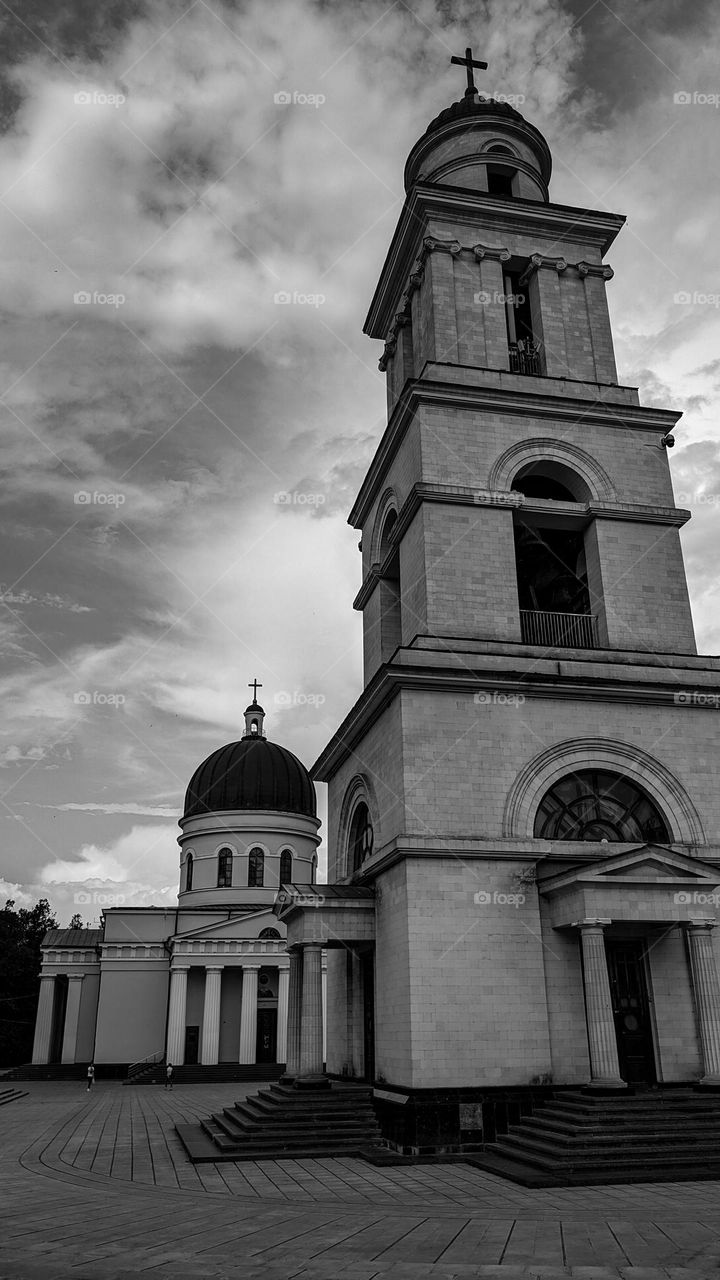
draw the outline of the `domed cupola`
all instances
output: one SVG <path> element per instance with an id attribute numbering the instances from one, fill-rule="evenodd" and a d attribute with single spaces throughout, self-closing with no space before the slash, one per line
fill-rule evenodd
<path id="1" fill-rule="evenodd" d="M 480 95 L 472 79 L 471 67 L 487 65 L 473 61 L 468 48 L 465 59 L 451 59 L 468 67 L 468 86 L 463 98 L 440 112 L 411 150 L 405 168 L 405 187 L 408 193 L 415 183 L 432 183 L 469 189 L 493 195 L 547 201 L 552 164 L 550 150 L 542 134 L 531 124 L 504 97 L 493 98 Z"/>
<path id="2" fill-rule="evenodd" d="M 314 787 L 308 771 L 290 750 L 267 740 L 263 728 L 265 713 L 255 698 L 244 713 L 246 728 L 243 738 L 217 749 L 197 769 L 187 789 L 184 810 L 184 818 L 202 814 L 241 810 L 270 810 L 316 816 L 316 800 Z"/>
<path id="3" fill-rule="evenodd" d="M 246 889 L 272 902 L 272 886 L 278 887 L 281 867 L 292 866 L 294 880 L 305 883 L 314 880 L 319 825 L 314 785 L 306 768 L 290 750 L 266 739 L 264 728 L 265 713 L 256 696 L 244 712 L 245 730 L 242 738 L 215 749 L 197 768 L 187 788 L 181 825 L 181 899 L 211 905 L 220 900 L 247 898 Z M 257 867 L 264 867 L 259 877 Z"/>

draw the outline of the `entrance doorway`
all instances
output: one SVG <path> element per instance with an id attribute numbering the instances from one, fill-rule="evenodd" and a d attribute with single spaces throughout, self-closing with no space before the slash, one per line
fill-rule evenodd
<path id="1" fill-rule="evenodd" d="M 642 940 L 622 940 L 606 939 L 606 948 L 621 1078 L 629 1084 L 653 1084 L 657 1081 L 645 962 L 646 946 Z"/>
<path id="2" fill-rule="evenodd" d="M 185 1033 L 184 1060 L 184 1065 L 196 1065 L 199 1060 L 199 1042 L 200 1030 L 199 1026 L 187 1026 Z"/>
<path id="3" fill-rule="evenodd" d="M 275 1063 L 277 1050 L 277 1008 L 269 1008 L 263 1009 L 259 1008 L 257 1014 L 256 1063 Z"/>
<path id="4" fill-rule="evenodd" d="M 362 985 L 363 993 L 363 1040 L 364 1062 L 364 1079 L 369 1083 L 374 1082 L 375 1072 L 375 1012 L 374 949 L 361 954 Z"/>

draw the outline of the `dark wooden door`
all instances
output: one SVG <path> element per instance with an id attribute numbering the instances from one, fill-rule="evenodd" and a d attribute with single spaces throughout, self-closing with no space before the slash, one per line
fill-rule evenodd
<path id="1" fill-rule="evenodd" d="M 621 1077 L 629 1084 L 649 1084 L 657 1082 L 645 965 L 645 944 L 639 940 L 607 940 L 606 946 Z"/>
<path id="2" fill-rule="evenodd" d="M 185 1038 L 184 1065 L 194 1065 L 198 1063 L 199 1053 L 199 1034 L 200 1030 L 199 1026 L 186 1026 Z"/>
<path id="3" fill-rule="evenodd" d="M 257 1018 L 256 1053 L 256 1062 L 261 1063 L 272 1063 L 276 1062 L 277 1044 L 277 1008 L 258 1009 Z"/>
<path id="4" fill-rule="evenodd" d="M 364 1035 L 364 1079 L 371 1084 L 374 1080 L 375 1072 L 375 1011 L 374 950 L 362 954 L 363 1005 L 364 1011 L 363 1029 Z"/>

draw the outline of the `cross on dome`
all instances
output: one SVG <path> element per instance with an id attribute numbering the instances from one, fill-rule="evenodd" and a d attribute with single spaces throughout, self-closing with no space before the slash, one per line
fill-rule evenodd
<path id="1" fill-rule="evenodd" d="M 465 66 L 467 74 L 467 82 L 466 95 L 474 95 L 478 92 L 473 78 L 472 69 L 475 68 L 483 70 L 487 69 L 489 63 L 479 60 L 474 60 L 472 56 L 472 50 L 469 46 L 465 52 L 465 57 L 451 56 L 451 63 L 457 65 Z"/>

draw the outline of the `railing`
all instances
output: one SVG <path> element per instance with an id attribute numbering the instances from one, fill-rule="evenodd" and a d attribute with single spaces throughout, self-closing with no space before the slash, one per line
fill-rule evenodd
<path id="1" fill-rule="evenodd" d="M 156 1052 L 139 1061 L 130 1064 L 127 1073 L 127 1080 L 131 1079 L 152 1066 L 161 1063 L 164 1058 L 164 1049 Z"/>
<path id="2" fill-rule="evenodd" d="M 542 372 L 540 360 L 540 349 L 538 345 L 527 340 L 521 340 L 516 343 L 509 344 L 509 354 L 510 372 L 533 376 L 542 376 Z"/>
<path id="3" fill-rule="evenodd" d="M 579 614 L 543 611 L 520 610 L 521 634 L 523 643 L 550 647 L 597 648 L 597 620 L 594 614 Z"/>

